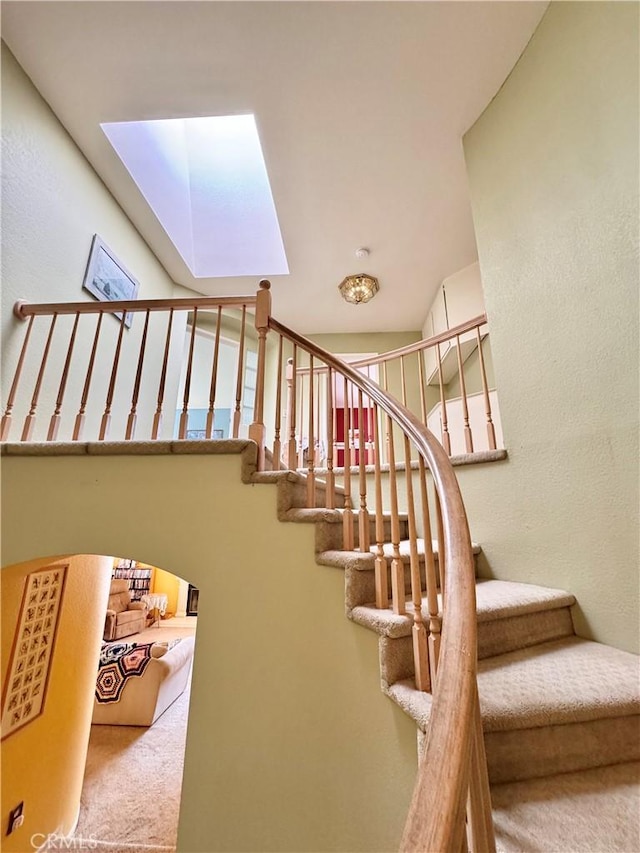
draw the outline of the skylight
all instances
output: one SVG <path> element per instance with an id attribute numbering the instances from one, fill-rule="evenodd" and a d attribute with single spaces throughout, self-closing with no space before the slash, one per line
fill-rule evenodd
<path id="1" fill-rule="evenodd" d="M 280 230 L 254 116 L 248 115 L 144 121 L 103 123 L 101 127 L 174 245 L 195 277 L 216 277 L 285 274 L 289 272 Z"/>

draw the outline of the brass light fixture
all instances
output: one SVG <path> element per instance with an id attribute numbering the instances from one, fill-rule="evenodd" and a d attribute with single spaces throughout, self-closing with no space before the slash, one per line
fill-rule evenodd
<path id="1" fill-rule="evenodd" d="M 346 277 L 339 286 L 339 290 L 344 299 L 348 302 L 354 304 L 358 304 L 365 303 L 372 299 L 379 290 L 379 281 L 374 277 L 364 273 L 359 274 Z"/>

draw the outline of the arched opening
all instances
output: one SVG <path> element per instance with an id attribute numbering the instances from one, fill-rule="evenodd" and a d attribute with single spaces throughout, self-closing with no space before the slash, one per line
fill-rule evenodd
<path id="1" fill-rule="evenodd" d="M 174 849 L 176 844 L 197 617 L 176 615 L 186 581 L 160 568 L 133 560 L 100 555 L 70 555 L 34 559 L 2 569 L 2 756 L 3 768 L 2 809 L 7 815 L 17 810 L 24 818 L 7 837 L 7 849 L 43 848 L 60 843 L 89 843 L 93 849 L 119 849 L 155 847 Z M 115 630 L 118 613 L 124 616 Z M 149 803 L 155 805 L 150 818 Z"/>

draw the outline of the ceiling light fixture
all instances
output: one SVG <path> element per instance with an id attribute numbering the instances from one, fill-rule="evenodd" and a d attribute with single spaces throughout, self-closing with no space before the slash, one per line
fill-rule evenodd
<path id="1" fill-rule="evenodd" d="M 354 304 L 359 304 L 367 302 L 371 300 L 379 290 L 379 284 L 376 278 L 364 273 L 359 274 L 346 277 L 339 286 L 339 290 L 344 299 L 348 302 Z"/>

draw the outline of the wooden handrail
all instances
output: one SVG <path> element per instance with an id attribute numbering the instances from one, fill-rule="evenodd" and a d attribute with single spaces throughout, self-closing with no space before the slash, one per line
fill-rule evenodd
<path id="1" fill-rule="evenodd" d="M 472 739 L 476 724 L 476 664 L 477 658 L 475 582 L 472 548 L 465 509 L 454 471 L 443 448 L 434 435 L 406 407 L 354 367 L 271 318 L 269 322 L 270 328 L 347 379 L 365 394 L 403 430 L 426 461 L 431 472 L 442 509 L 444 542 L 447 565 L 447 605 L 440 647 L 440 660 L 423 760 L 420 767 L 401 847 L 402 851 L 444 851 L 460 849 L 462 818 L 467 797 Z"/>
<path id="2" fill-rule="evenodd" d="M 203 309 L 221 306 L 253 306 L 256 302 L 256 295 L 246 296 L 183 298 L 108 301 L 89 301 L 62 303 L 27 303 L 20 301 L 16 302 L 13 310 L 16 318 L 23 320 L 30 316 L 59 314 L 89 314 L 119 312 L 133 313 L 150 311 L 187 310 L 192 308 Z"/>

